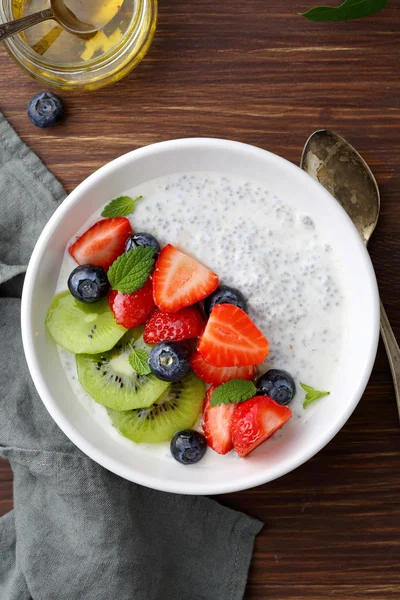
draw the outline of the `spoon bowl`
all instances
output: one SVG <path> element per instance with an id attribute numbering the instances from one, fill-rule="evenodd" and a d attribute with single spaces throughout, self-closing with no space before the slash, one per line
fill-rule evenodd
<path id="1" fill-rule="evenodd" d="M 85 38 L 90 37 L 95 34 L 99 29 L 93 25 L 83 22 L 65 5 L 64 0 L 50 0 L 50 7 L 44 10 L 23 17 L 7 23 L 0 24 L 0 41 L 23 31 L 30 27 L 47 20 L 55 20 L 65 30 L 75 35 Z"/>
<path id="2" fill-rule="evenodd" d="M 54 18 L 63 28 L 71 33 L 79 35 L 90 35 L 96 33 L 98 27 L 81 21 L 68 7 L 63 0 L 50 0 L 50 7 L 54 14 Z"/>
<path id="3" fill-rule="evenodd" d="M 375 228 L 378 220 L 380 209 L 380 195 L 378 185 L 372 172 L 363 158 L 346 140 L 330 130 L 320 130 L 313 133 L 306 142 L 301 158 L 300 167 L 325 187 L 342 206 L 352 220 L 366 246 Z M 395 394 L 398 410 L 400 417 L 400 350 L 383 305 L 380 300 L 380 318 L 381 334 L 386 350 L 392 374 Z"/>
<path id="4" fill-rule="evenodd" d="M 367 244 L 377 224 L 380 211 L 380 192 L 376 181 L 368 165 L 358 152 L 344 139 L 332 131 L 326 130 L 320 130 L 311 135 L 305 145 L 301 160 L 301 168 L 307 172 L 324 186 L 339 202 L 348 214 L 357 228 L 365 244 Z"/>

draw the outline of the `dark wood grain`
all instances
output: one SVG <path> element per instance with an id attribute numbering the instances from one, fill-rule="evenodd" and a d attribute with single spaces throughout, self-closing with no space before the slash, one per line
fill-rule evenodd
<path id="1" fill-rule="evenodd" d="M 307 136 L 318 128 L 330 127 L 350 140 L 364 156 L 376 174 L 382 195 L 382 214 L 370 248 L 382 296 L 396 334 L 400 340 L 400 267 L 400 80 L 399 75 L 400 9 L 395 0 L 382 13 L 368 19 L 340 24 L 313 24 L 296 14 L 310 7 L 312 0 L 233 0 L 165 0 L 161 2 L 158 33 L 149 55 L 136 71 L 117 86 L 91 94 L 62 94 L 68 107 L 68 119 L 59 127 L 42 131 L 30 124 L 25 114 L 26 101 L 42 87 L 22 73 L 1 49 L 0 62 L 2 77 L 1 108 L 16 129 L 70 191 L 85 177 L 114 157 L 142 145 L 166 139 L 189 136 L 207 136 L 231 138 L 264 147 L 297 163 Z M 387 360 L 381 344 L 369 386 L 355 413 L 334 440 L 307 464 L 279 480 L 251 491 L 220 497 L 221 502 L 262 519 L 267 524 L 257 540 L 246 600 L 324 600 L 331 597 L 343 600 L 396 600 L 400 599 L 400 428 Z M 11 475 L 5 462 L 0 463 L 0 515 L 11 508 Z"/>
<path id="2" fill-rule="evenodd" d="M 11 510 L 13 506 L 12 497 L 12 474 L 8 462 L 0 458 L 0 516 L 5 514 Z"/>

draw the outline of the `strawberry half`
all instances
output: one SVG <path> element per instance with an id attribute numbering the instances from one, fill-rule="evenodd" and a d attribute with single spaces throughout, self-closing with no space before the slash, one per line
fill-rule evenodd
<path id="1" fill-rule="evenodd" d="M 235 410 L 232 419 L 232 425 L 231 430 L 233 446 L 239 456 L 243 457 L 247 455 L 258 446 L 269 438 L 291 418 L 292 414 L 291 409 L 286 406 L 280 405 L 268 396 L 257 396 L 235 406 Z"/>
<path id="2" fill-rule="evenodd" d="M 215 367 L 206 362 L 198 351 L 193 354 L 191 361 L 191 367 L 195 374 L 206 383 L 219 385 L 234 379 L 239 379 L 250 380 L 254 378 L 255 374 L 255 369 L 254 365 L 241 367 Z"/>
<path id="3" fill-rule="evenodd" d="M 208 444 L 214 451 L 220 454 L 225 454 L 232 450 L 233 446 L 231 436 L 231 429 L 232 419 L 235 408 L 235 404 L 223 404 L 218 406 L 212 407 L 210 402 L 212 394 L 217 386 L 211 386 L 208 390 L 206 396 L 203 409 L 202 428 Z"/>
<path id="4" fill-rule="evenodd" d="M 153 290 L 151 278 L 149 278 L 142 288 L 131 294 L 125 294 L 115 290 L 111 290 L 108 295 L 108 302 L 117 323 L 128 329 L 136 327 L 146 322 L 153 312 L 155 308 L 153 297 Z"/>
<path id="5" fill-rule="evenodd" d="M 181 309 L 194 304 L 204 299 L 216 289 L 218 285 L 218 278 L 216 274 L 195 260 L 169 244 L 161 252 L 157 261 L 154 276 L 154 300 L 157 306 L 162 310 L 166 312 L 176 312 Z"/>
<path id="6" fill-rule="evenodd" d="M 221 304 L 214 307 L 198 345 L 198 349 L 204 360 L 210 364 L 217 367 L 249 366 L 262 363 L 268 354 L 268 341 L 246 313 L 241 309 L 231 304 Z"/>
<path id="7" fill-rule="evenodd" d="M 152 316 L 146 324 L 144 332 L 144 341 L 149 344 L 155 344 L 164 341 L 180 341 L 200 336 L 204 329 L 204 320 L 199 310 L 195 307 L 189 307 L 174 313 L 169 313 L 158 310 Z"/>
<path id="8" fill-rule="evenodd" d="M 117 218 L 103 219 L 96 223 L 72 244 L 69 248 L 69 252 L 79 265 L 88 264 L 100 266 L 107 270 L 111 265 L 125 250 L 125 243 L 132 233 L 132 229 L 129 220 L 124 217 L 115 217 Z"/>

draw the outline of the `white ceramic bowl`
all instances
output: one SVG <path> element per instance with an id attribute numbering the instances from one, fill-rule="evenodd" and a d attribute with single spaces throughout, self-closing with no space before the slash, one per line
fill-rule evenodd
<path id="1" fill-rule="evenodd" d="M 57 210 L 46 226 L 34 250 L 26 276 L 22 302 L 22 328 L 24 348 L 31 375 L 40 396 L 50 414 L 65 433 L 83 452 L 109 470 L 127 479 L 152 488 L 171 492 L 191 494 L 212 494 L 238 491 L 274 480 L 305 462 L 327 444 L 346 422 L 360 399 L 368 381 L 375 357 L 379 332 L 378 290 L 370 258 L 354 226 L 342 208 L 324 188 L 296 166 L 269 152 L 236 142 L 214 139 L 184 139 L 166 142 L 139 149 L 120 157 L 97 171 L 76 188 Z M 227 459 L 209 451 L 207 459 L 189 468 L 146 452 L 138 445 L 119 441 L 112 430 L 105 429 L 92 419 L 85 408 L 74 395 L 62 369 L 55 345 L 46 333 L 44 323 L 47 309 L 54 292 L 65 247 L 69 240 L 82 225 L 100 206 L 134 186 L 156 177 L 186 171 L 214 171 L 234 174 L 263 181 L 283 200 L 295 197 L 302 208 L 310 214 L 327 242 L 332 244 L 342 265 L 349 313 L 347 339 L 329 402 L 321 402 L 306 423 L 289 423 L 275 443 L 262 445 L 262 449 L 246 459 Z"/>

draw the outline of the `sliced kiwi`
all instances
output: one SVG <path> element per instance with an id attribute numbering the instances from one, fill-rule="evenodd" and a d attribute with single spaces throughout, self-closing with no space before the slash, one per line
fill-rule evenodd
<path id="1" fill-rule="evenodd" d="M 92 304 L 85 304 L 77 301 L 68 290 L 57 295 L 53 298 L 48 310 L 46 318 L 46 325 L 49 332 L 57 344 L 69 351 L 76 354 L 80 353 L 93 354 L 110 350 L 127 331 L 124 327 L 117 324 L 110 309 L 106 298 Z"/>
<path id="2" fill-rule="evenodd" d="M 113 424 L 122 435 L 137 443 L 154 443 L 169 440 L 179 430 L 191 428 L 195 423 L 200 413 L 205 394 L 205 384 L 191 372 L 178 382 L 174 382 L 150 408 L 120 412 L 113 410 L 107 410 Z"/>
<path id="3" fill-rule="evenodd" d="M 111 351 L 94 355 L 76 355 L 76 362 L 79 381 L 88 394 L 98 403 L 118 411 L 124 411 L 136 408 L 148 407 L 154 403 L 169 386 L 169 382 L 161 381 L 153 375 L 140 376 L 132 368 L 128 359 L 132 349 L 146 349 L 150 352 L 150 347 L 145 344 L 142 337 L 143 327 L 128 331 Z"/>

